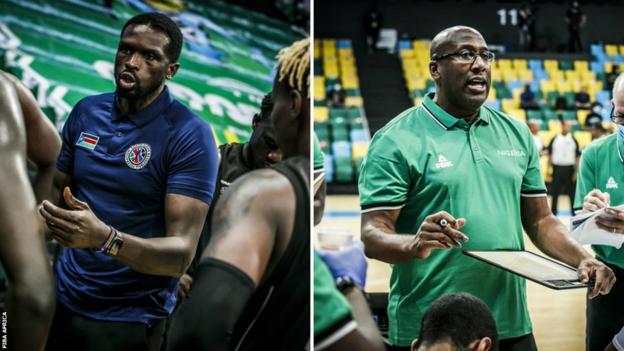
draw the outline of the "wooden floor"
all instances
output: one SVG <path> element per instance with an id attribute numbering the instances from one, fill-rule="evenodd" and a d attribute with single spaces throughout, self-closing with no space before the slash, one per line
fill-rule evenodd
<path id="1" fill-rule="evenodd" d="M 562 291 L 555 291 L 529 281 L 527 281 L 527 290 L 529 309 L 535 337 L 540 351 L 579 351 L 584 350 L 586 289 L 577 289 Z M 326 216 L 317 228 L 325 228 L 348 229 L 358 238 L 360 231 L 359 203 L 357 196 L 328 196 L 326 204 Z M 369 260 L 369 268 L 367 276 L 366 290 L 370 292 L 383 292 L 388 291 L 390 269 L 388 264 L 374 260 Z M 538 251 L 525 234 L 525 241 L 527 250 L 540 253 Z M 560 208 L 569 209 L 569 203 L 566 196 L 565 200 L 560 198 Z M 569 218 L 561 218 L 565 224 L 569 224 Z"/>

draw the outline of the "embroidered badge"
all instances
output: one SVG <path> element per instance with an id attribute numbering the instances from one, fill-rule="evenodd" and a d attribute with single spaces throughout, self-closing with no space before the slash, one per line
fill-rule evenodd
<path id="1" fill-rule="evenodd" d="M 143 143 L 133 145 L 126 151 L 125 155 L 125 159 L 126 163 L 130 168 L 135 169 L 140 169 L 144 167 L 148 162 L 150 158 L 151 154 L 151 148 L 147 143 Z"/>
<path id="2" fill-rule="evenodd" d="M 75 145 L 82 147 L 89 150 L 94 150 L 99 140 L 99 136 L 83 132 L 82 132 L 79 137 Z"/>

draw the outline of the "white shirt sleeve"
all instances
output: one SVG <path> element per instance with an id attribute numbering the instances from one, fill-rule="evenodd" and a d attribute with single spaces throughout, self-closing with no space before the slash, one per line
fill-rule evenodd
<path id="1" fill-rule="evenodd" d="M 619 351 L 624 351 L 624 326 L 614 337 L 612 341 L 613 344 L 615 348 Z"/>

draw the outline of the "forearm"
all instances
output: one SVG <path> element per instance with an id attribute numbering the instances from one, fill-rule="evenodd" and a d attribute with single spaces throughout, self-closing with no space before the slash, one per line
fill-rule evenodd
<path id="1" fill-rule="evenodd" d="M 592 257 L 582 246 L 569 237 L 567 228 L 555 216 L 551 215 L 543 218 L 536 222 L 532 228 L 526 228 L 533 243 L 543 252 L 549 256 L 561 261 L 576 268 L 583 259 Z"/>
<path id="2" fill-rule="evenodd" d="M 143 238 L 125 233 L 121 233 L 124 241 L 122 246 L 115 258 L 135 270 L 146 274 L 179 277 L 185 273 L 193 258 L 195 246 L 188 243 L 188 239 L 174 236 L 153 238 Z"/>
<path id="3" fill-rule="evenodd" d="M 367 350 L 385 350 L 383 339 L 375 323 L 367 302 L 364 295 L 363 291 L 355 287 L 346 289 L 343 293 L 347 299 L 351 307 L 353 317 L 358 326 L 357 332 L 366 340 L 365 345 Z"/>
<path id="4" fill-rule="evenodd" d="M 59 198 L 59 194 L 58 190 L 53 193 L 53 182 L 55 170 L 55 166 L 56 165 L 52 164 L 47 166 L 40 166 L 33 184 L 33 188 L 37 202 L 40 203 L 44 200 L 55 201 Z"/>
<path id="5" fill-rule="evenodd" d="M 362 231 L 362 239 L 365 245 L 365 253 L 367 257 L 376 259 L 391 264 L 404 262 L 416 258 L 415 251 L 412 246 L 414 245 L 414 235 L 408 235 L 398 234 L 391 228 L 379 223 L 376 224 L 369 224 L 365 225 Z"/>

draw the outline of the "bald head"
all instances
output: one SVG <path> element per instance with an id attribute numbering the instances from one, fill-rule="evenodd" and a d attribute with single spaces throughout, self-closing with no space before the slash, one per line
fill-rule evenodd
<path id="1" fill-rule="evenodd" d="M 624 91 L 624 73 L 620 74 L 619 74 L 614 83 L 613 88 L 613 96 L 615 96 L 623 93 Z"/>
<path id="2" fill-rule="evenodd" d="M 471 27 L 465 26 L 454 26 L 443 30 L 434 37 L 431 43 L 430 52 L 430 58 L 432 59 L 436 56 L 441 55 L 443 50 L 448 46 L 453 45 L 457 45 L 458 42 L 461 42 L 465 34 L 472 36 L 476 35 L 482 39 L 483 39 L 482 35 L 475 29 Z"/>

